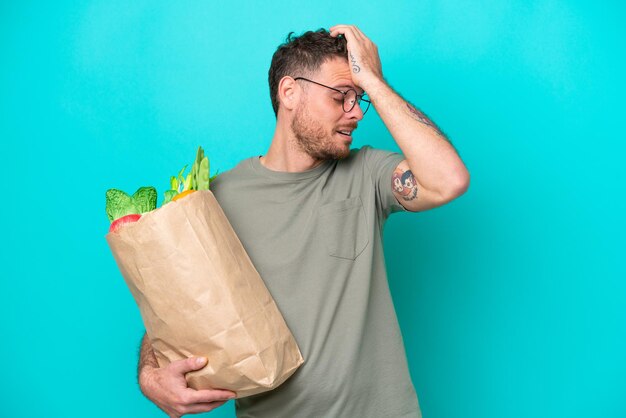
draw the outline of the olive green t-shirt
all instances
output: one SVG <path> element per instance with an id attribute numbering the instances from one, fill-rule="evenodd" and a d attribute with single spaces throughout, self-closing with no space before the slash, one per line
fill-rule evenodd
<path id="1" fill-rule="evenodd" d="M 300 348 L 305 362 L 288 380 L 275 390 L 236 400 L 237 417 L 273 418 L 322 417 L 395 418 L 421 416 L 416 393 L 410 377 L 402 337 L 388 286 L 382 243 L 383 224 L 390 213 L 404 210 L 393 195 L 391 181 L 393 170 L 405 158 L 400 154 L 365 147 L 351 150 L 350 156 L 340 160 L 328 160 L 308 171 L 295 173 L 273 171 L 263 166 L 257 156 L 244 160 L 234 168 L 219 175 L 210 186 L 213 192 L 284 317 Z"/>

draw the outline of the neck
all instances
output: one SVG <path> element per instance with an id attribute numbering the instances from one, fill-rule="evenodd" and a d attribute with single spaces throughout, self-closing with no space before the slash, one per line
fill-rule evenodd
<path id="1" fill-rule="evenodd" d="M 261 164 L 270 170 L 282 172 L 303 172 L 314 168 L 320 165 L 324 161 L 313 158 L 302 150 L 299 146 L 291 130 L 283 124 L 277 123 L 275 132 L 270 147 L 265 155 L 260 158 Z"/>

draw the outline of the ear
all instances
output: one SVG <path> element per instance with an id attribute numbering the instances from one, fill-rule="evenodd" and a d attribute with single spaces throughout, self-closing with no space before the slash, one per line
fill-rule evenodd
<path id="1" fill-rule="evenodd" d="M 293 110 L 296 106 L 299 101 L 301 92 L 301 88 L 293 78 L 289 76 L 286 76 L 281 79 L 279 83 L 277 92 L 280 103 L 280 107 L 283 107 L 287 110 Z"/>

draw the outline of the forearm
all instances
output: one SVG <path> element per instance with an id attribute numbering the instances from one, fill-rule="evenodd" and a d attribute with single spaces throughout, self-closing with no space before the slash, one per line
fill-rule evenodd
<path id="1" fill-rule="evenodd" d="M 469 173 L 453 146 L 437 126 L 424 114 L 406 101 L 389 86 L 383 80 L 372 83 L 366 90 L 375 108 L 404 155 L 414 176 L 423 187 L 436 192 L 443 196 L 453 194 L 457 194 L 467 187 L 469 179 Z"/>
<path id="2" fill-rule="evenodd" d="M 140 347 L 139 360 L 137 372 L 138 377 L 138 381 L 140 381 L 141 375 L 142 370 L 146 367 L 158 368 L 159 366 L 147 334 L 144 334 Z"/>

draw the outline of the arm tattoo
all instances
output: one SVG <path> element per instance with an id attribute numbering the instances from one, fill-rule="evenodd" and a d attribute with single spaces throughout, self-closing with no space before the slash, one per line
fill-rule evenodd
<path id="1" fill-rule="evenodd" d="M 350 57 L 352 65 L 352 69 L 354 73 L 359 73 L 360 71 L 360 67 L 357 65 L 356 60 L 356 59 L 352 53 L 350 53 Z"/>
<path id="2" fill-rule="evenodd" d="M 401 196 L 405 201 L 410 201 L 416 199 L 418 190 L 417 183 L 414 176 L 410 170 L 404 171 L 398 167 L 394 172 L 392 176 L 392 186 L 395 192 Z"/>
<path id="3" fill-rule="evenodd" d="M 433 122 L 422 112 L 407 102 L 406 104 L 409 111 L 413 117 L 421 123 L 430 127 L 434 129 L 437 135 L 445 139 L 445 136 Z"/>

